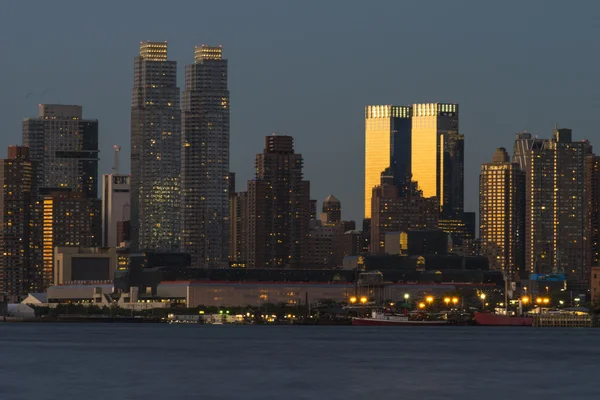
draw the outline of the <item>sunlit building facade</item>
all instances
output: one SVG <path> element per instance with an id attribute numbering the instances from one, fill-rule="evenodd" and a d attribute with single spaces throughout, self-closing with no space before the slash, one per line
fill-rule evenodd
<path id="1" fill-rule="evenodd" d="M 222 48 L 203 45 L 195 49 L 194 64 L 186 66 L 185 90 L 182 95 L 182 182 L 181 245 L 183 251 L 190 253 L 193 264 L 211 267 L 224 266 L 228 259 L 230 212 L 229 179 L 230 117 L 229 105 L 230 101 L 227 79 L 227 60 L 222 58 Z"/>
<path id="2" fill-rule="evenodd" d="M 490 269 L 504 271 L 511 279 L 518 273 L 524 271 L 525 219 L 525 172 L 515 163 L 511 162 L 508 154 L 505 148 L 498 148 L 494 154 L 491 162 L 483 164 L 481 168 L 479 187 L 479 208 L 480 221 L 479 232 L 482 254 L 488 258 Z"/>
<path id="3" fill-rule="evenodd" d="M 177 62 L 167 60 L 167 42 L 142 42 L 140 46 L 140 55 L 134 58 L 134 79 L 131 115 L 131 228 L 132 250 L 152 250 L 171 251 L 179 249 L 181 197 L 180 190 L 181 125 L 180 92 L 177 86 Z"/>
<path id="4" fill-rule="evenodd" d="M 444 217 L 452 217 L 461 216 L 464 208 L 464 136 L 459 133 L 458 104 L 428 103 L 426 104 L 413 104 L 412 109 L 411 171 L 413 181 L 418 182 L 418 187 L 424 197 L 438 197 L 440 204 L 440 211 Z"/>
<path id="5" fill-rule="evenodd" d="M 410 106 L 377 105 L 370 105 L 365 107 L 365 213 L 365 218 L 371 218 L 371 199 L 373 188 L 379 185 L 381 173 L 388 168 L 392 170 L 395 184 L 399 189 L 400 194 L 404 193 L 410 185 L 411 175 L 411 119 L 412 111 Z"/>

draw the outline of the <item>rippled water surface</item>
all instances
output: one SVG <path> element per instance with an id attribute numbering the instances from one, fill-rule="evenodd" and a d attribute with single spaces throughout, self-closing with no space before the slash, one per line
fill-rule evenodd
<path id="1" fill-rule="evenodd" d="M 475 327 L 332 327 L 85 324 L 0 324 L 0 399 L 265 399 L 478 399 L 600 399 L 600 330 L 584 329 L 489 328 Z"/>

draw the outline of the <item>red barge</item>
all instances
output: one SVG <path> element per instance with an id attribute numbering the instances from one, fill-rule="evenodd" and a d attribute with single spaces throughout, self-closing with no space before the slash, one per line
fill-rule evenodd
<path id="1" fill-rule="evenodd" d="M 477 325 L 488 326 L 533 326 L 533 317 L 522 317 L 502 315 L 487 313 L 475 312 L 474 315 L 475 321 Z"/>

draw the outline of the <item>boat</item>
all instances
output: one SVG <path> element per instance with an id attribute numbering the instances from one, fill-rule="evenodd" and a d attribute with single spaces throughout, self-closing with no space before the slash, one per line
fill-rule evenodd
<path id="1" fill-rule="evenodd" d="M 370 317 L 354 317 L 352 320 L 352 325 L 363 326 L 430 326 L 447 325 L 448 321 L 444 319 L 425 319 L 427 316 L 421 313 L 416 315 L 409 316 L 383 312 L 379 311 L 373 311 Z"/>
<path id="2" fill-rule="evenodd" d="M 533 326 L 533 317 L 524 316 L 522 317 L 489 313 L 475 312 L 474 315 L 475 321 L 477 325 L 488 326 Z"/>

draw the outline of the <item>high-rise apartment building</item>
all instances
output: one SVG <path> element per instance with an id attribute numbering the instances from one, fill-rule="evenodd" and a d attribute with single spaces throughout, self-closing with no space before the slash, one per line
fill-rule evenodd
<path id="1" fill-rule="evenodd" d="M 41 201 L 42 229 L 42 248 L 43 266 L 42 279 L 44 289 L 52 285 L 54 277 L 54 259 L 55 247 L 99 247 L 101 243 L 102 230 L 101 219 L 101 200 L 87 197 L 77 192 L 70 192 L 58 191 L 43 196 Z"/>
<path id="2" fill-rule="evenodd" d="M 84 120 L 82 116 L 82 107 L 77 105 L 39 104 L 39 117 L 24 119 L 22 126 L 22 133 L 23 145 L 29 147 L 29 157 L 37 167 L 36 182 L 38 190 L 46 193 L 52 190 L 70 190 L 83 193 L 88 198 L 98 198 L 98 120 Z"/>
<path id="3" fill-rule="evenodd" d="M 177 83 L 177 62 L 167 60 L 167 43 L 151 42 L 142 42 L 140 46 L 140 55 L 134 58 L 134 79 L 131 114 L 131 230 L 133 250 L 148 250 L 171 251 L 179 249 L 181 197 L 180 189 L 181 157 L 181 126 L 180 93 Z"/>
<path id="4" fill-rule="evenodd" d="M 310 214 L 310 182 L 303 179 L 303 156 L 294 152 L 293 137 L 273 135 L 267 136 L 264 152 L 256 156 L 256 178 L 248 182 L 247 202 L 248 206 L 248 255 L 247 266 L 254 268 L 275 268 L 301 265 L 307 258 Z"/>
<path id="5" fill-rule="evenodd" d="M 493 155 L 492 162 L 483 164 L 481 168 L 479 187 L 479 209 L 480 221 L 479 232 L 482 253 L 488 258 L 490 269 L 504 271 L 511 280 L 518 273 L 524 271 L 525 231 L 525 172 L 515 163 L 511 162 L 508 154 L 505 148 L 498 148 Z"/>
<path id="6" fill-rule="evenodd" d="M 459 133 L 459 117 L 457 104 L 430 103 L 426 104 L 413 104 L 412 109 L 411 171 L 413 181 L 418 182 L 418 187 L 424 197 L 438 197 L 440 204 L 440 211 L 445 218 L 462 216 L 464 208 L 464 135 Z"/>
<path id="7" fill-rule="evenodd" d="M 227 80 L 227 60 L 222 58 L 222 48 L 203 45 L 195 49 L 194 64 L 186 66 L 185 90 L 182 95 L 182 204 L 181 225 L 182 249 L 192 255 L 192 263 L 210 267 L 226 265 L 229 253 L 229 160 L 230 138 L 230 114 L 229 107 L 230 99 Z"/>
<path id="8" fill-rule="evenodd" d="M 552 138 L 526 152 L 526 245 L 525 267 L 529 272 L 544 273 L 566 272 L 571 280 L 587 281 L 587 268 L 584 263 L 585 255 L 585 216 L 586 212 L 585 193 L 585 157 L 587 142 L 573 142 L 571 129 L 555 129 Z M 522 138 L 518 134 L 517 141 Z"/>
<path id="9" fill-rule="evenodd" d="M 411 180 L 411 119 L 412 111 L 410 106 L 375 105 L 365 106 L 365 218 L 371 218 L 371 199 L 373 188 L 380 184 L 380 176 L 388 167 L 392 171 L 395 183 L 401 196 L 407 191 Z"/>
<path id="10" fill-rule="evenodd" d="M 17 298 L 23 297 L 32 289 L 33 277 L 35 273 L 33 269 L 34 244 L 32 240 L 35 200 L 35 174 L 34 165 L 29 158 L 29 151 L 28 147 L 12 146 L 8 148 L 8 158 L 0 161 L 0 291 Z"/>
<path id="11" fill-rule="evenodd" d="M 593 154 L 591 146 L 587 146 L 585 161 L 585 187 L 586 221 L 585 246 L 586 252 L 585 265 L 589 267 L 596 267 L 600 265 L 600 156 Z"/>

